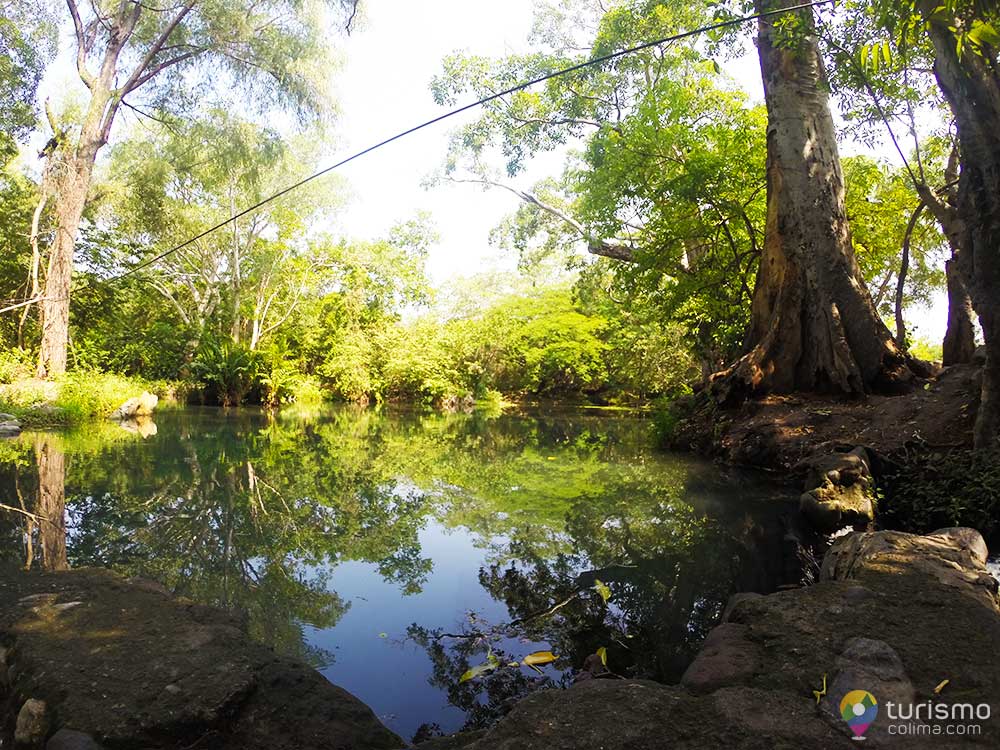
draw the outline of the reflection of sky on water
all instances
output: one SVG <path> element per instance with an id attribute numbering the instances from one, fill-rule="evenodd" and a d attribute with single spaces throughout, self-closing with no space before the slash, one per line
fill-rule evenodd
<path id="1" fill-rule="evenodd" d="M 552 685 L 567 679 L 599 645 L 643 647 L 626 666 L 640 676 L 675 675 L 733 590 L 766 590 L 781 577 L 780 525 L 783 491 L 691 458 L 654 452 L 648 422 L 630 417 L 572 413 L 478 417 L 384 413 L 332 408 L 302 421 L 289 415 L 273 421 L 258 413 L 192 409 L 158 415 L 158 433 L 145 439 L 108 424 L 81 434 L 27 433 L 0 457 L 0 486 L 31 499 L 43 483 L 36 462 L 40 450 L 65 454 L 65 475 L 46 477 L 64 491 L 69 564 L 107 566 L 128 574 L 157 579 L 180 595 L 247 613 L 251 631 L 275 648 L 310 659 L 327 678 L 365 700 L 387 725 L 408 740 L 426 722 L 454 732 L 472 719 L 481 726 L 543 678 L 525 668 L 508 668 L 459 687 L 458 675 L 487 658 L 484 641 L 448 638 L 419 643 L 406 634 L 411 625 L 447 633 L 487 630 L 548 609 L 577 590 L 590 592 L 554 617 L 532 620 L 489 642 L 496 653 L 517 661 L 535 650 L 554 650 L 564 658 L 542 669 Z M 0 521 L 0 555 L 17 557 L 21 528 Z M 606 604 L 577 576 L 593 567 L 616 594 Z"/>

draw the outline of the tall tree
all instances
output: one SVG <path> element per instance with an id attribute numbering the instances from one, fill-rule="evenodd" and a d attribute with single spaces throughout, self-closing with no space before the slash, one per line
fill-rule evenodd
<path id="1" fill-rule="evenodd" d="M 817 41 L 815 19 L 811 8 L 760 18 L 758 47 L 769 122 L 767 148 L 768 210 L 763 252 L 753 303 L 748 352 L 733 366 L 712 378 L 716 398 L 729 403 L 758 393 L 821 390 L 852 394 L 903 388 L 912 377 L 903 355 L 876 311 L 854 255 L 845 207 L 845 186 L 828 98 L 828 84 Z M 756 0 L 755 7 L 761 13 L 791 8 L 798 0 Z"/>
<path id="2" fill-rule="evenodd" d="M 935 49 L 934 73 L 955 115 L 960 151 L 960 172 L 957 196 L 957 210 L 962 220 L 963 251 L 960 264 L 983 329 L 987 355 L 974 437 L 977 448 L 993 448 L 1000 440 L 1000 59 L 1000 12 L 995 3 L 982 0 L 918 0 L 915 5 Z"/>
<path id="3" fill-rule="evenodd" d="M 878 134 L 888 135 L 915 193 L 916 208 L 911 210 L 911 226 L 916 227 L 928 215 L 936 221 L 950 248 L 951 258 L 946 263 L 946 280 L 949 303 L 948 323 L 943 345 L 943 362 L 946 366 L 972 362 L 975 346 L 975 324 L 969 292 L 958 270 L 963 238 L 962 220 L 956 207 L 959 163 L 958 145 L 951 132 L 950 113 L 932 74 L 934 51 L 929 39 L 913 39 L 906 34 L 886 38 L 878 13 L 873 11 L 872 0 L 852 0 L 831 24 L 823 26 L 823 42 L 832 56 L 831 80 L 850 125 L 851 134 L 866 142 Z M 909 244 L 902 245 L 902 265 L 906 268 Z M 897 343 L 904 347 L 903 339 L 897 334 Z"/>
<path id="4" fill-rule="evenodd" d="M 296 0 L 217 2 L 210 0 L 183 0 L 178 5 L 154 6 L 135 0 L 102 0 L 85 7 L 76 0 L 65 0 L 75 36 L 77 72 L 88 92 L 81 126 L 71 134 L 65 148 L 64 165 L 53 185 L 54 240 L 51 245 L 42 308 L 42 334 L 38 370 L 40 376 L 61 374 L 66 366 L 73 253 L 98 153 L 107 142 L 115 119 L 122 107 L 139 108 L 127 98 L 140 98 L 153 108 L 188 105 L 204 92 L 192 90 L 192 86 L 235 86 L 310 118 L 323 111 L 324 93 L 315 74 L 327 72 L 322 64 L 326 51 L 322 13 L 311 4 Z M 326 0 L 319 5 L 342 6 L 341 0 Z"/>

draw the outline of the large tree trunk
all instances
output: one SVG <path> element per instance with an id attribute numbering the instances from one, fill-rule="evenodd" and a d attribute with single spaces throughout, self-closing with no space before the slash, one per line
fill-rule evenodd
<path id="1" fill-rule="evenodd" d="M 713 389 L 719 401 L 732 402 L 766 392 L 821 391 L 855 394 L 903 389 L 912 379 L 904 357 L 876 311 L 855 260 L 846 213 L 844 184 L 828 97 L 828 87 L 817 45 L 812 10 L 789 11 L 800 18 L 799 32 L 778 42 L 776 25 L 788 16 L 772 16 L 760 20 L 758 47 L 768 113 L 768 208 L 765 241 L 753 302 L 748 354 L 727 370 L 713 377 Z M 757 0 L 757 11 L 764 12 L 797 5 L 798 0 Z"/>
<path id="2" fill-rule="evenodd" d="M 929 33 L 935 49 L 935 73 L 937 80 L 955 115 L 961 159 L 957 209 L 965 225 L 958 265 L 968 286 L 973 306 L 979 317 L 986 344 L 987 360 L 984 368 L 981 397 L 974 433 L 975 446 L 979 449 L 993 448 L 1000 439 L 1000 71 L 986 55 L 996 56 L 996 49 L 981 55 L 967 44 L 960 58 L 954 29 L 966 29 L 966 21 L 958 17 L 942 20 L 938 0 L 920 0 L 919 9 L 929 21 Z"/>
<path id="3" fill-rule="evenodd" d="M 947 366 L 972 363 L 976 346 L 972 302 L 963 277 L 959 269 L 959 261 L 957 255 L 945 263 L 948 299 L 948 315 L 947 328 L 943 343 L 943 354 L 942 365 Z"/>

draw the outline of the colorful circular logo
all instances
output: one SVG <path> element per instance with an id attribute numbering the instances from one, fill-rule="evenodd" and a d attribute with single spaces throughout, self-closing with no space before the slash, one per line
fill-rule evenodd
<path id="1" fill-rule="evenodd" d="M 840 712 L 843 719 L 849 726 L 854 735 L 854 739 L 864 739 L 863 735 L 876 718 L 878 711 L 878 703 L 872 694 L 864 690 L 852 690 L 843 697 L 840 704 Z"/>

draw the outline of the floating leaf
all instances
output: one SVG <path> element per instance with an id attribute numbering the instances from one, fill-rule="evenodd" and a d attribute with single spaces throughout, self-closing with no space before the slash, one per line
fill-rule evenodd
<path id="1" fill-rule="evenodd" d="M 379 638 L 384 639 L 388 637 L 387 633 L 383 632 L 380 632 L 378 635 Z"/>
<path id="2" fill-rule="evenodd" d="M 612 593 L 609 587 L 600 580 L 599 579 L 595 579 L 594 589 L 599 593 L 605 603 L 610 599 Z"/>
<path id="3" fill-rule="evenodd" d="M 524 666 L 532 666 L 548 664 L 555 661 L 558 657 L 550 651 L 536 651 L 524 657 L 523 662 Z"/>
<path id="4" fill-rule="evenodd" d="M 606 647 L 602 646 L 597 649 L 596 653 L 600 659 L 603 666 L 607 667 L 607 651 Z"/>
<path id="5" fill-rule="evenodd" d="M 493 671 L 496 665 L 489 662 L 487 662 L 471 668 L 464 673 L 460 678 L 459 682 L 460 684 Z"/>

